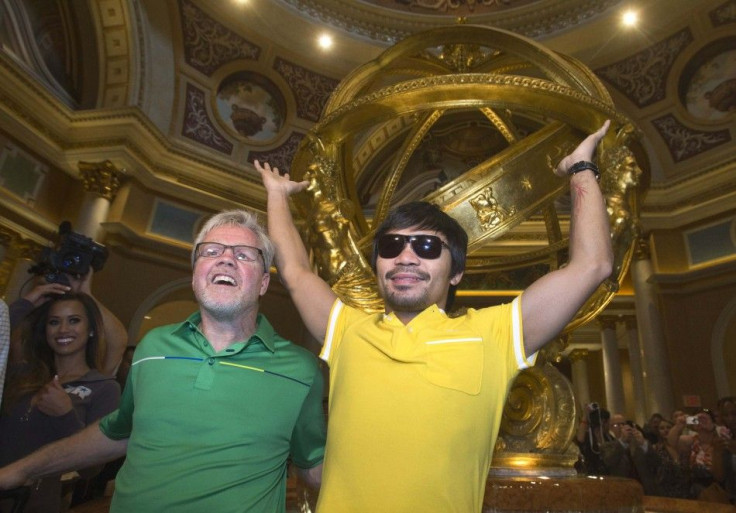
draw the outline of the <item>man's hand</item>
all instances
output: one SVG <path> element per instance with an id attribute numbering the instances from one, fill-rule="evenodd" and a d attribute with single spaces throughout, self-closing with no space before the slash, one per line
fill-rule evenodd
<path id="1" fill-rule="evenodd" d="M 64 415 L 72 410 L 73 406 L 70 398 L 59 381 L 58 376 L 53 376 L 55 377 L 40 390 L 36 394 L 33 399 L 32 403 L 38 410 L 47 415 L 56 417 Z"/>
<path id="2" fill-rule="evenodd" d="M 270 164 L 266 162 L 262 165 L 258 160 L 254 160 L 254 165 L 261 174 L 262 180 L 267 192 L 276 192 L 281 191 L 290 196 L 306 189 L 309 183 L 308 181 L 296 182 L 291 180 L 289 173 L 280 174 L 278 168 L 271 168 Z"/>
<path id="3" fill-rule="evenodd" d="M 606 120 L 600 129 L 586 137 L 571 153 L 562 159 L 555 170 L 555 174 L 561 177 L 567 176 L 569 168 L 578 161 L 591 161 L 595 152 L 597 145 L 603 138 L 607 132 L 610 125 L 610 120 Z"/>

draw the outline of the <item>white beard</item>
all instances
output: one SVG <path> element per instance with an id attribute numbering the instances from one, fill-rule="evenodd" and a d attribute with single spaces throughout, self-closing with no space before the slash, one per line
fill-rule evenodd
<path id="1" fill-rule="evenodd" d="M 196 297 L 201 309 L 205 311 L 214 318 L 221 321 L 232 320 L 241 315 L 246 311 L 248 305 L 245 297 L 241 294 L 236 295 L 218 294 L 213 290 L 209 290 L 205 288 L 202 290 L 195 290 L 195 297 Z"/>

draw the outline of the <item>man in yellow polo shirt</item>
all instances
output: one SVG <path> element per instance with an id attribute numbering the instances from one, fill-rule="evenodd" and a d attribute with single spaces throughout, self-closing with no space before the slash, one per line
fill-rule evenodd
<path id="1" fill-rule="evenodd" d="M 569 264 L 542 277 L 510 304 L 470 311 L 454 319 L 445 314 L 464 271 L 468 237 L 460 225 L 434 205 L 418 201 L 402 205 L 391 211 L 374 236 L 372 263 L 386 308 L 383 314 L 370 315 L 343 304 L 326 283 L 314 273 L 289 209 L 288 197 L 305 189 L 308 182 L 294 182 L 266 164 L 256 163 L 268 192 L 268 227 L 276 248 L 279 272 L 310 332 L 324 344 L 321 356 L 330 366 L 329 424 L 322 486 L 317 507 L 318 513 L 381 512 L 480 512 L 485 482 L 508 388 L 519 370 L 533 363 L 535 352 L 559 333 L 603 280 L 611 274 L 613 258 L 604 199 L 597 183 L 598 169 L 590 161 L 597 145 L 608 129 L 608 121 L 559 163 L 556 174 L 570 178 L 573 203 Z"/>

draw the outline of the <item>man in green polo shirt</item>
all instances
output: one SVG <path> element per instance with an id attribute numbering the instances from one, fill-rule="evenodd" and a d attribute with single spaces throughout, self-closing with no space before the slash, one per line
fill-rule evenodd
<path id="1" fill-rule="evenodd" d="M 201 309 L 182 323 L 154 329 L 138 344 L 119 409 L 78 434 L 48 446 L 0 471 L 0 490 L 12 487 L 42 476 L 95 465 L 126 455 L 126 460 L 117 477 L 111 512 L 284 512 L 287 460 L 291 460 L 309 484 L 319 485 L 326 432 L 322 407 L 323 382 L 314 355 L 280 337 L 262 314 L 258 313 L 259 300 L 269 285 L 269 270 L 274 252 L 273 245 L 254 217 L 246 211 L 229 211 L 213 216 L 199 232 L 192 255 L 193 271 L 192 287 Z"/>

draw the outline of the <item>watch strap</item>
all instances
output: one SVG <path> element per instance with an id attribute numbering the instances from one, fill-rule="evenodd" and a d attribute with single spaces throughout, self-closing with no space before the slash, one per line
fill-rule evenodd
<path id="1" fill-rule="evenodd" d="M 600 172 L 597 166 L 593 162 L 587 161 L 580 161 L 575 163 L 568 169 L 567 173 L 571 176 L 579 172 L 590 169 L 594 174 L 597 181 L 600 181 Z"/>

